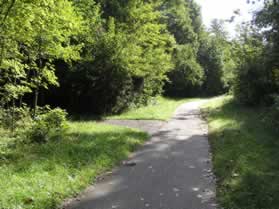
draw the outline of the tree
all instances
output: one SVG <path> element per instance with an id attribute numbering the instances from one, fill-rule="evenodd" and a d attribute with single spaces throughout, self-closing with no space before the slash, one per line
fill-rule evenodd
<path id="1" fill-rule="evenodd" d="M 80 46 L 71 44 L 72 39 L 79 27 L 80 19 L 73 9 L 72 4 L 66 0 L 52 1 L 24 0 L 22 1 L 5 1 L 1 2 L 4 7 L 1 7 L 0 17 L 1 21 L 0 40 L 1 52 L 0 56 L 1 92 L 1 97 L 2 105 L 8 105 L 12 100 L 12 103 L 26 94 L 34 90 L 35 94 L 34 99 L 34 112 L 36 111 L 39 89 L 42 87 L 47 89 L 49 84 L 57 84 L 52 61 L 58 58 L 69 60 L 78 58 L 78 53 Z"/>
<path id="2" fill-rule="evenodd" d="M 204 32 L 201 39 L 200 43 L 201 43 L 198 54 L 200 64 L 203 66 L 205 74 L 205 81 L 203 85 L 203 93 L 206 95 L 218 95 L 223 93 L 229 90 L 232 84 L 233 76 L 233 72 L 235 67 L 233 57 L 231 53 L 231 48 L 232 46 L 228 40 L 227 33 L 224 27 L 224 22 L 219 20 L 213 20 L 208 32 Z"/>
<path id="3" fill-rule="evenodd" d="M 38 101 L 38 97 L 39 89 L 42 87 L 47 89 L 49 84 L 52 85 L 58 85 L 55 74 L 55 69 L 52 63 L 53 59 L 62 59 L 67 61 L 74 60 L 79 58 L 79 51 L 81 46 L 79 44 L 75 45 L 71 45 L 71 38 L 76 35 L 80 25 L 80 20 L 74 11 L 71 3 L 67 1 L 62 0 L 56 1 L 39 2 L 33 5 L 32 11 L 36 18 L 32 25 L 34 32 L 32 41 L 27 46 L 29 66 L 33 73 L 32 80 L 32 84 L 35 92 L 34 101 L 34 112 L 35 114 Z"/>
<path id="4" fill-rule="evenodd" d="M 166 73 L 173 67 L 171 57 L 174 39 L 168 32 L 165 24 L 161 22 L 162 16 L 158 9 L 161 4 L 137 0 L 131 0 L 127 1 L 96 1 L 100 4 L 94 4 L 90 7 L 85 5 L 86 1 L 81 6 L 79 0 L 75 4 L 79 12 L 83 8 L 84 14 L 90 14 L 83 16 L 84 21 L 90 23 L 90 18 L 98 18 L 95 25 L 91 23 L 92 33 L 85 33 L 80 37 L 86 45 L 82 49 L 82 58 L 71 67 L 70 73 L 64 74 L 62 88 L 61 92 L 65 95 L 65 91 L 73 100 L 67 103 L 77 111 L 81 110 L 86 112 L 103 113 L 119 112 L 124 110 L 131 105 L 139 105 L 146 104 L 153 97 L 161 93 L 164 82 L 167 78 Z M 92 36 L 92 43 L 86 43 L 87 36 Z M 93 8 L 98 8 L 104 12 L 97 12 L 100 16 L 92 12 L 97 10 Z M 74 100 L 79 99 L 78 105 Z"/>
<path id="5" fill-rule="evenodd" d="M 11 102 L 14 103 L 14 100 L 21 96 L 25 93 L 30 91 L 30 90 L 24 81 L 27 77 L 26 73 L 24 69 L 25 65 L 21 62 L 22 60 L 22 54 L 18 45 L 19 40 L 21 42 L 25 40 L 25 38 L 22 38 L 23 34 L 22 28 L 20 27 L 25 25 L 25 21 L 20 22 L 18 18 L 15 18 L 15 13 L 23 14 L 21 10 L 21 3 L 16 4 L 16 1 L 1 1 L 0 20 L 1 20 L 0 27 L 0 76 L 1 74 L 0 81 L 1 85 L 0 87 L 1 103 L 1 107 Z"/>
<path id="6" fill-rule="evenodd" d="M 267 68 L 269 69 L 269 73 L 272 74 L 272 81 L 274 86 L 274 90 L 272 91 L 279 93 L 279 88 L 277 80 L 279 73 L 279 19 L 279 12 L 278 14 L 279 6 L 279 2 L 277 1 L 265 1 L 265 3 L 264 8 L 257 13 L 255 19 L 255 23 L 257 27 L 264 28 L 264 36 L 266 40 L 266 50 L 265 54 Z"/>
<path id="7" fill-rule="evenodd" d="M 247 25 L 243 25 L 240 29 L 240 34 L 238 38 L 237 43 L 235 50 L 239 57 L 237 63 L 235 84 L 234 85 L 234 95 L 238 101 L 244 104 L 252 105 L 256 105 L 260 103 L 265 99 L 267 95 L 270 90 L 269 76 L 266 70 L 264 55 L 264 48 L 263 39 L 262 35 L 258 32 L 257 33 L 258 29 L 253 27 L 253 26 L 249 24 Z"/>
<path id="8" fill-rule="evenodd" d="M 278 60 L 279 56 L 278 45 L 279 38 L 278 33 L 279 26 L 278 1 L 265 1 L 263 9 L 256 13 L 252 24 L 244 25 L 240 30 L 240 35 L 238 39 L 238 51 L 239 57 L 236 74 L 236 80 L 234 90 L 236 98 L 242 103 L 250 105 L 256 105 L 264 103 L 272 103 L 274 95 L 279 93 L 279 88 L 277 80 L 279 73 L 279 64 Z"/>
<path id="9" fill-rule="evenodd" d="M 168 30 L 173 34 L 177 43 L 173 55 L 173 61 L 175 64 L 175 68 L 168 75 L 170 81 L 166 84 L 165 88 L 168 95 L 180 96 L 184 96 L 193 94 L 197 93 L 203 81 L 204 76 L 202 68 L 197 60 L 197 54 L 199 46 L 199 34 L 202 28 L 201 24 L 200 9 L 193 1 L 183 0 L 172 0 L 170 1 L 165 1 L 164 6 L 162 11 L 166 17 L 166 22 L 168 26 Z"/>

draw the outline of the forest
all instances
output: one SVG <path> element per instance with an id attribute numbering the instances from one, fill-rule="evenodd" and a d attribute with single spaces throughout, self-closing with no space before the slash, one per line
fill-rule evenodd
<path id="1" fill-rule="evenodd" d="M 199 6 L 193 1 L 142 1 L 138 0 L 122 1 L 13 1 L 1 0 L 1 55 L 0 60 L 1 72 L 1 122 L 12 129 L 16 129 L 18 119 L 29 114 L 34 120 L 41 107 L 48 105 L 53 108 L 59 107 L 71 113 L 103 115 L 119 113 L 131 108 L 148 104 L 152 98 L 162 94 L 170 97 L 209 96 L 220 95 L 227 92 L 233 93 L 240 102 L 248 105 L 275 104 L 278 91 L 278 74 L 277 29 L 278 25 L 277 2 L 267 3 L 264 9 L 256 14 L 253 22 L 240 25 L 237 37 L 230 39 L 224 27 L 224 20 L 214 20 L 208 30 L 203 25 Z"/>
<path id="2" fill-rule="evenodd" d="M 279 104 L 279 2 L 275 0 L 264 0 L 264 8 L 254 13 L 253 21 L 239 24 L 236 37 L 230 37 L 226 29 L 224 20 L 213 20 L 209 29 L 203 24 L 200 6 L 193 0 L 0 0 L 0 168 L 11 172 L 21 169 L 18 160 L 28 152 L 34 152 L 26 161 L 31 160 L 37 152 L 48 152 L 54 147 L 70 149 L 64 139 L 75 130 L 79 129 L 79 122 L 68 122 L 86 116 L 97 118 L 111 117 L 158 102 L 157 98 L 162 96 L 175 99 L 200 97 L 207 98 L 226 94 L 233 96 L 233 102 L 244 108 L 265 108 L 264 113 L 273 128 L 278 130 Z M 31 208 L 27 205 L 34 204 L 32 208 L 53 208 L 63 199 L 84 188 L 93 174 L 88 175 L 82 185 L 74 185 L 72 191 L 67 191 L 54 199 L 51 192 L 49 197 L 36 201 L 36 197 L 16 193 L 12 185 L 9 191 L 16 198 L 12 199 L 0 195 L 0 208 Z M 138 137 L 137 145 L 146 136 L 142 133 L 138 133 L 130 137 Z M 116 163 L 112 162 L 103 162 L 107 166 L 105 170 Z M 98 132 L 98 125 L 92 122 L 93 129 Z M 0 190 L 7 186 L 0 183 Z M 129 149 L 135 148 L 135 144 L 131 144 Z M 247 4 L 257 4 L 248 0 Z M 0 172 L 0 177 L 7 175 Z M 235 15 L 239 15 L 236 10 Z"/>

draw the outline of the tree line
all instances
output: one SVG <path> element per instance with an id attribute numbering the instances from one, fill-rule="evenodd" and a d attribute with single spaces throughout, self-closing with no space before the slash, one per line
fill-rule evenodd
<path id="1" fill-rule="evenodd" d="M 274 0 L 272 1 L 264 1 L 264 7 L 255 13 L 254 16 L 253 21 L 249 23 L 243 24 L 240 28 L 239 36 L 233 41 L 235 54 L 237 55 L 236 60 L 237 65 L 234 71 L 234 81 L 233 90 L 235 98 L 239 103 L 250 106 L 261 106 L 268 107 L 264 119 L 269 119 L 274 126 L 278 131 L 279 120 L 278 122 L 279 112 L 279 35 L 279 0 Z"/>
<path id="2" fill-rule="evenodd" d="M 233 91 L 238 101 L 249 105 L 263 103 L 274 104 L 277 100 L 279 78 L 278 64 L 279 43 L 278 26 L 278 1 L 265 1 L 265 7 L 255 14 L 254 22 L 240 25 L 237 38 L 229 38 L 222 20 L 214 20 L 210 28 L 206 29 L 202 22 L 200 6 L 193 0 L 31 0 L 0 0 L 0 107 L 10 115 L 14 115 L 18 108 L 31 108 L 33 117 L 37 114 L 39 107 L 48 104 L 54 107 L 60 106 L 71 112 L 80 113 L 108 114 L 121 112 L 129 108 L 148 104 L 151 98 L 161 94 L 178 97 L 193 96 L 211 96 Z"/>
<path id="3" fill-rule="evenodd" d="M 170 1 L 160 0 L 147 1 L 139 0 L 120 1 L 102 0 L 62 0 L 54 1 L 25 0 L 21 1 L 11 0 L 1 0 L 0 62 L 1 76 L 0 86 L 1 100 L 1 107 L 10 108 L 21 106 L 26 103 L 33 108 L 35 113 L 38 105 L 50 104 L 54 106 L 61 106 L 73 112 L 110 113 L 122 111 L 132 106 L 147 104 L 150 98 L 163 93 L 175 96 L 188 96 L 203 93 L 203 86 L 207 86 L 207 93 L 214 95 L 221 92 L 225 89 L 221 80 L 216 83 L 213 79 L 221 79 L 220 75 L 211 75 L 210 70 L 216 67 L 223 67 L 222 53 L 218 47 L 224 48 L 218 39 L 226 42 L 223 37 L 216 28 L 211 31 L 217 36 L 212 38 L 203 26 L 199 6 L 192 0 L 174 0 Z M 226 56 L 230 58 L 229 49 Z"/>

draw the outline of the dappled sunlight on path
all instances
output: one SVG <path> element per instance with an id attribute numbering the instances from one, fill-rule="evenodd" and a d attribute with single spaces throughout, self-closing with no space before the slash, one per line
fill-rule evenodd
<path id="1" fill-rule="evenodd" d="M 77 198 L 68 204 L 67 209 L 108 209 L 112 208 L 127 209 L 142 209 L 146 208 L 155 209 L 215 209 L 215 179 L 212 173 L 211 159 L 209 151 L 209 145 L 207 139 L 207 124 L 201 119 L 199 108 L 203 101 L 186 103 L 179 107 L 172 119 L 165 123 L 158 124 L 154 121 L 149 123 L 153 124 L 148 130 L 143 128 L 143 130 L 148 131 L 152 137 L 140 150 L 132 155 L 129 160 L 133 162 L 133 166 L 127 166 L 123 165 L 108 175 L 103 177 L 96 185 L 91 187 Z M 143 122 L 121 121 L 120 125 L 136 128 L 135 123 L 142 126 L 138 128 L 144 127 Z M 114 124 L 119 123 L 114 120 Z"/>

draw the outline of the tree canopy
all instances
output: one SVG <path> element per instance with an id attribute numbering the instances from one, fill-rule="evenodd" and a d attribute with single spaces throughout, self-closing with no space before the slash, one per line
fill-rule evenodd
<path id="1" fill-rule="evenodd" d="M 130 107 L 147 104 L 152 97 L 163 93 L 170 96 L 218 95 L 230 91 L 234 91 L 237 98 L 243 98 L 257 104 L 252 98 L 259 94 L 272 95 L 278 91 L 279 76 L 278 49 L 278 1 L 266 1 L 264 8 L 257 13 L 252 23 L 247 23 L 239 28 L 239 35 L 234 39 L 229 38 L 222 20 L 214 20 L 210 28 L 206 29 L 202 22 L 200 6 L 193 0 L 154 0 L 150 1 L 136 0 L 123 1 L 115 0 L 48 0 L 44 1 L 34 0 L 0 0 L 0 97 L 1 107 L 13 108 L 26 103 L 36 111 L 36 106 L 48 104 L 55 106 L 60 106 L 74 112 L 109 113 L 123 111 Z M 256 80 L 246 81 L 250 76 L 255 76 Z M 263 87 L 266 91 L 259 91 Z"/>

